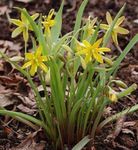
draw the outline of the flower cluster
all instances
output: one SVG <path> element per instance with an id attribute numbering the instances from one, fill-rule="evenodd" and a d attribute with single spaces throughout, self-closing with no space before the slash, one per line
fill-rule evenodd
<path id="1" fill-rule="evenodd" d="M 109 61 L 112 62 L 112 60 L 105 56 L 105 52 L 109 52 L 112 50 L 109 48 L 104 46 L 103 48 L 102 44 L 103 40 L 104 37 L 99 39 L 94 42 L 91 42 L 90 37 L 91 37 L 95 34 L 97 26 L 96 25 L 97 19 L 98 21 L 97 17 L 92 20 L 89 16 L 86 22 L 86 24 L 82 29 L 83 33 L 83 36 L 80 42 L 76 38 L 76 43 L 75 54 L 74 52 L 75 57 L 79 57 L 81 61 L 83 68 L 86 68 L 87 64 L 91 62 L 97 62 L 103 64 L 105 59 L 105 62 Z M 42 53 L 42 47 L 40 44 L 36 49 L 34 53 L 26 53 L 25 55 L 25 59 L 27 62 L 22 66 L 22 70 L 23 69 L 30 67 L 30 71 L 29 71 L 31 76 L 34 76 L 38 69 L 39 68 L 46 73 L 49 69 L 48 65 L 45 64 L 48 60 L 48 56 L 43 56 Z M 12 23 L 18 26 L 12 33 L 12 37 L 16 37 L 17 36 L 22 32 L 23 32 L 23 37 L 25 42 L 29 41 L 28 40 L 28 30 L 33 31 L 33 30 L 30 23 L 23 13 L 21 13 L 21 20 L 14 19 L 10 19 Z M 44 35 L 50 35 L 51 31 L 51 28 L 56 25 L 56 23 L 54 19 L 54 15 L 55 13 L 53 8 L 49 13 L 48 16 L 43 16 L 42 24 L 44 31 Z M 111 36 L 115 44 L 118 45 L 117 34 L 127 34 L 130 32 L 129 31 L 121 27 L 120 26 L 124 20 L 126 18 L 123 16 L 119 18 L 115 24 L 111 33 Z M 106 19 L 108 24 L 100 24 L 99 28 L 108 31 L 112 25 L 113 21 L 113 20 L 109 12 L 107 12 L 106 15 Z M 117 101 L 117 97 L 115 93 L 113 95 L 110 89 L 109 91 L 109 99 L 111 99 L 111 101 Z M 35 13 L 37 14 L 32 15 L 31 17 L 34 22 L 37 18 L 38 18 L 39 14 Z M 65 46 L 71 51 L 73 52 L 70 46 Z"/>

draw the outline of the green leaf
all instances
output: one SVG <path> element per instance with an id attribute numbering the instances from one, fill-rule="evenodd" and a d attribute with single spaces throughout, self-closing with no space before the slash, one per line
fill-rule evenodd
<path id="1" fill-rule="evenodd" d="M 55 20 L 55 24 L 52 28 L 51 30 L 51 34 L 53 42 L 53 43 L 57 42 L 58 39 L 61 33 L 62 23 L 62 13 L 64 4 L 64 0 L 63 0 L 59 10 L 56 15 L 55 19 L 53 20 Z"/>
<path id="2" fill-rule="evenodd" d="M 60 71 L 59 67 L 56 62 L 57 61 L 53 60 L 50 63 L 50 71 L 51 79 L 50 83 L 51 87 L 51 92 L 54 105 L 56 113 L 58 120 L 59 122 L 60 120 L 60 123 L 64 121 L 63 119 L 67 118 L 66 117 L 66 109 L 64 99 L 64 94 L 63 90 L 62 81 L 60 75 Z"/>
<path id="3" fill-rule="evenodd" d="M 91 139 L 90 140 L 89 136 L 85 136 L 81 141 L 72 148 L 72 150 L 82 150 L 82 149 Z"/>
<path id="4" fill-rule="evenodd" d="M 134 46 L 138 41 L 138 34 L 136 34 L 126 47 L 124 50 L 117 59 L 114 63 L 111 70 L 109 71 L 107 77 L 109 78 L 114 71 L 120 64 L 127 54 Z"/>
<path id="5" fill-rule="evenodd" d="M 17 116 L 32 122 L 42 127 L 43 127 L 43 122 L 31 116 L 24 114 L 20 112 L 17 112 L 5 110 L 0 110 L 0 114 L 2 115 L 6 115 L 10 116 L 14 118 L 18 117 Z"/>
<path id="6" fill-rule="evenodd" d="M 73 32 L 75 33 L 73 35 L 77 40 L 78 36 L 78 32 L 76 35 L 76 32 L 80 29 L 82 18 L 83 13 L 86 6 L 88 2 L 88 0 L 84 0 L 81 5 L 78 11 L 75 24 Z M 72 49 L 74 46 L 74 44 L 75 40 L 72 40 L 71 47 Z"/>
<path id="7" fill-rule="evenodd" d="M 119 118 L 123 116 L 134 112 L 138 110 L 138 104 L 135 105 L 130 108 L 128 108 L 123 111 L 111 116 L 107 118 L 103 121 L 101 122 L 97 128 L 99 130 L 103 127 L 108 123 L 118 119 Z"/>

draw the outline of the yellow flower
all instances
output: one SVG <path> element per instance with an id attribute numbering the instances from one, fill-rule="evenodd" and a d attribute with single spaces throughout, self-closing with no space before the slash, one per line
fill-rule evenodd
<path id="1" fill-rule="evenodd" d="M 109 99 L 113 102 L 117 102 L 118 100 L 117 95 L 113 93 L 109 93 Z"/>
<path id="2" fill-rule="evenodd" d="M 116 91 L 114 91 L 111 87 L 107 87 L 109 88 L 108 94 L 108 98 L 113 102 L 117 102 L 118 100 L 118 99 Z"/>
<path id="3" fill-rule="evenodd" d="M 93 34 L 95 30 L 94 31 L 94 26 L 97 20 L 97 17 L 92 20 L 91 21 L 91 17 L 89 17 L 88 20 L 88 25 L 86 25 L 86 29 L 88 36 L 92 35 Z"/>
<path id="4" fill-rule="evenodd" d="M 43 71 L 47 72 L 48 70 L 47 66 L 42 62 L 48 61 L 48 58 L 45 56 L 43 56 L 41 55 L 42 51 L 42 47 L 41 49 L 40 45 L 34 53 L 26 53 L 25 56 L 26 60 L 27 60 L 29 61 L 25 63 L 22 67 L 22 69 L 24 69 L 30 66 L 31 66 L 30 73 L 31 77 L 32 76 L 37 72 L 38 67 L 40 67 Z"/>
<path id="5" fill-rule="evenodd" d="M 45 29 L 45 33 L 50 33 L 50 28 L 55 25 L 55 21 L 56 20 L 52 19 L 54 14 L 54 9 L 51 9 L 48 15 L 49 16 L 44 16 L 44 21 L 42 23 Z"/>
<path id="6" fill-rule="evenodd" d="M 99 63 L 103 63 L 102 53 L 103 54 L 105 52 L 109 52 L 110 50 L 111 49 L 104 47 L 99 48 L 101 47 L 99 47 L 102 41 L 102 39 L 97 40 L 94 44 L 91 45 L 88 41 L 84 40 L 82 44 L 83 44 L 82 49 L 75 54 L 80 55 L 85 55 L 85 59 L 84 60 L 86 64 L 92 60 L 93 58 L 97 60 Z"/>
<path id="7" fill-rule="evenodd" d="M 125 17 L 123 16 L 119 18 L 118 19 L 113 29 L 112 34 L 112 38 L 114 43 L 118 45 L 118 41 L 117 36 L 118 32 L 120 34 L 127 34 L 130 32 L 126 29 L 121 27 L 120 26 L 125 19 Z M 101 24 L 100 27 L 101 29 L 108 30 L 111 26 L 113 21 L 111 16 L 109 12 L 106 13 L 106 18 L 108 25 L 106 24 Z"/>
<path id="8" fill-rule="evenodd" d="M 16 37 L 17 36 L 21 33 L 23 33 L 23 37 L 25 42 L 29 41 L 28 40 L 29 35 L 28 34 L 28 30 L 32 30 L 31 26 L 30 26 L 29 22 L 26 17 L 25 17 L 23 13 L 21 13 L 21 20 L 17 19 L 13 19 L 9 20 L 12 21 L 10 22 L 16 25 L 17 27 L 12 33 L 12 38 Z M 33 15 L 30 17 L 34 20 L 40 15 L 37 13 Z"/>

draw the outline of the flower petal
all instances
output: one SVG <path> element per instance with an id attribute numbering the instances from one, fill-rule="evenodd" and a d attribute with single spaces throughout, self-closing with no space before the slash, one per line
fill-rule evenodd
<path id="1" fill-rule="evenodd" d="M 103 59 L 101 55 L 99 54 L 97 53 L 99 52 L 93 52 L 93 56 L 99 63 L 103 63 Z"/>
<path id="2" fill-rule="evenodd" d="M 40 58 L 42 62 L 45 61 L 47 61 L 49 59 L 45 56 L 41 56 Z"/>
<path id="3" fill-rule="evenodd" d="M 103 39 L 101 38 L 95 42 L 92 46 L 93 49 L 98 48 L 102 42 Z"/>
<path id="4" fill-rule="evenodd" d="M 50 21 L 53 16 L 54 14 L 54 9 L 51 9 L 48 15 L 48 18 Z"/>
<path id="5" fill-rule="evenodd" d="M 35 55 L 37 59 L 39 56 L 41 56 L 42 51 L 42 47 L 40 45 L 36 50 Z"/>
<path id="6" fill-rule="evenodd" d="M 110 48 L 102 47 L 103 48 L 98 48 L 98 52 L 108 52 L 112 50 Z"/>
<path id="7" fill-rule="evenodd" d="M 39 13 L 36 13 L 30 17 L 33 19 L 33 21 L 37 19 L 39 15 Z"/>
<path id="8" fill-rule="evenodd" d="M 51 27 L 55 25 L 55 20 L 50 20 L 49 23 L 50 28 Z"/>
<path id="9" fill-rule="evenodd" d="M 48 72 L 48 68 L 44 63 L 40 63 L 39 66 L 44 72 Z"/>
<path id="10" fill-rule="evenodd" d="M 26 59 L 31 60 L 33 59 L 34 55 L 33 53 L 26 53 L 25 56 Z"/>
<path id="11" fill-rule="evenodd" d="M 123 16 L 119 18 L 116 23 L 116 26 L 119 26 L 125 19 L 125 17 Z"/>
<path id="12" fill-rule="evenodd" d="M 11 34 L 12 38 L 13 38 L 19 35 L 23 30 L 23 28 L 22 27 L 18 27 L 12 32 L 12 36 Z"/>
<path id="13" fill-rule="evenodd" d="M 110 29 L 109 28 L 109 25 L 105 24 L 100 24 L 100 28 L 106 30 Z"/>
<path id="14" fill-rule="evenodd" d="M 111 16 L 109 12 L 107 12 L 106 15 L 106 19 L 108 24 L 111 25 L 113 21 Z"/>
<path id="15" fill-rule="evenodd" d="M 37 66 L 34 62 L 34 64 L 32 64 L 30 71 L 29 71 L 31 76 L 35 76 L 33 75 L 35 74 L 37 70 Z"/>
<path id="16" fill-rule="evenodd" d="M 30 66 L 31 64 L 32 66 L 32 61 L 29 61 L 25 63 L 22 67 L 22 69 L 24 69 Z"/>
<path id="17" fill-rule="evenodd" d="M 130 32 L 126 29 L 121 27 L 118 27 L 114 30 L 118 33 L 123 34 L 128 34 Z"/>
<path id="18" fill-rule="evenodd" d="M 96 17 L 91 21 L 90 22 L 91 27 L 93 27 L 97 20 L 97 17 Z"/>
<path id="19" fill-rule="evenodd" d="M 91 45 L 88 41 L 84 40 L 83 40 L 82 44 L 83 42 L 84 46 L 88 48 L 89 47 L 91 47 Z"/>
<path id="20" fill-rule="evenodd" d="M 112 35 L 113 42 L 118 45 L 117 33 L 115 32 L 113 32 Z"/>
<path id="21" fill-rule="evenodd" d="M 10 22 L 16 25 L 17 26 L 22 26 L 23 24 L 20 20 L 16 19 L 10 19 Z"/>

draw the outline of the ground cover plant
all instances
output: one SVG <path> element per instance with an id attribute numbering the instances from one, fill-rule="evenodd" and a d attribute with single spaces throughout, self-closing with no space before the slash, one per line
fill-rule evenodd
<path id="1" fill-rule="evenodd" d="M 106 54 L 112 50 L 107 45 L 111 39 L 118 46 L 118 42 L 117 38 L 118 34 L 127 34 L 129 30 L 120 27 L 124 19 L 121 15 L 124 9 L 125 4 L 120 10 L 113 21 L 110 13 L 106 12 L 106 17 L 108 25 L 98 22 L 98 18 L 91 19 L 91 16 L 81 27 L 81 22 L 83 11 L 88 1 L 84 0 L 80 8 L 76 19 L 76 23 L 73 31 L 61 37 L 62 14 L 63 2 L 58 12 L 55 14 L 54 10 L 51 10 L 47 16 L 42 16 L 37 14 L 30 16 L 26 10 L 17 8 L 21 13 L 21 21 L 16 19 L 11 19 L 11 22 L 18 26 L 12 33 L 12 37 L 16 37 L 22 32 L 25 44 L 25 62 L 23 66 L 19 65 L 2 53 L 1 54 L 4 58 L 16 67 L 28 80 L 34 92 L 39 113 L 39 118 L 35 118 L 22 113 L 9 111 L 1 107 L 0 114 L 14 117 L 25 122 L 26 120 L 34 123 L 44 128 L 47 136 L 51 141 L 54 149 L 59 149 L 72 148 L 78 141 L 79 143 L 72 149 L 80 149 L 89 142 L 93 141 L 96 132 L 109 122 L 118 118 L 127 113 L 133 112 L 138 109 L 137 105 L 127 109 L 115 115 L 105 119 L 103 117 L 103 110 L 108 104 L 117 102 L 121 98 L 129 94 L 137 88 L 135 83 L 128 88 L 122 81 L 114 79 L 115 73 L 117 72 L 118 66 L 125 56 L 138 40 L 138 34 L 133 38 L 123 51 L 118 58 L 108 58 Z M 33 79 L 34 75 L 38 77 L 44 90 L 45 96 L 46 97 L 42 98 Z M 33 47 L 31 52 L 27 52 L 27 44 L 29 36 L 28 32 L 29 30 L 34 32 L 35 36 L 32 37 L 32 43 Z M 120 91 L 114 89 L 114 83 L 120 87 Z M 50 86 L 51 91 L 48 93 L 47 87 Z M 33 21 L 37 19 L 37 22 Z M 102 36 L 99 34 L 102 32 Z"/>

